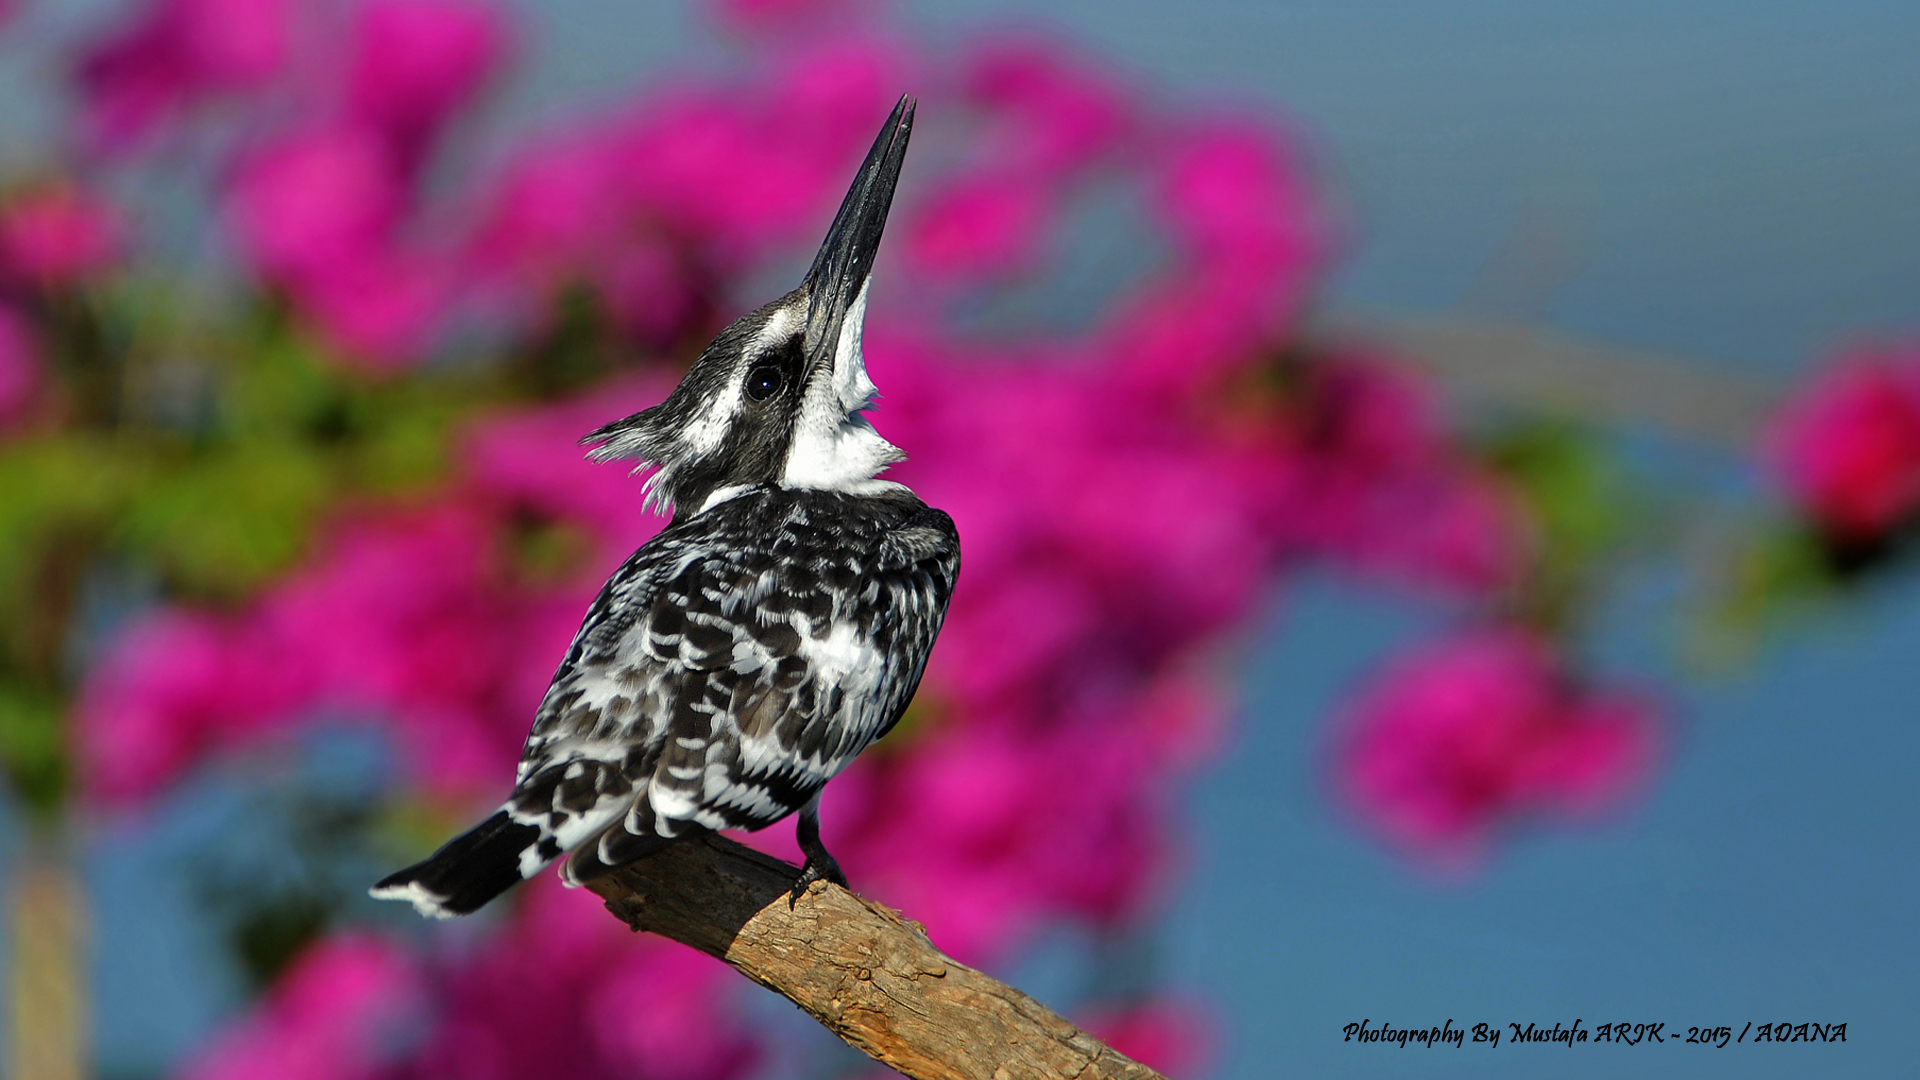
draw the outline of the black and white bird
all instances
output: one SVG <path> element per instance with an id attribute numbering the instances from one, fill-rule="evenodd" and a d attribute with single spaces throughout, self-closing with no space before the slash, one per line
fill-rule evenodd
<path id="1" fill-rule="evenodd" d="M 905 457 L 863 417 L 876 395 L 861 353 L 862 326 L 873 264 L 908 144 L 915 103 L 903 96 L 864 162 L 801 286 L 722 330 L 663 403 L 591 432 L 595 459 L 637 458 L 656 466 L 646 497 L 673 510 L 672 522 L 616 570 L 592 605 L 539 706 L 510 797 L 496 813 L 428 858 L 377 883 L 372 896 L 410 901 L 425 916 L 465 915 L 568 853 L 564 879 L 579 884 L 685 838 L 725 828 L 759 829 L 798 811 L 798 839 L 807 859 L 792 895 L 819 879 L 847 883 L 819 836 L 818 803 L 823 786 L 898 721 L 919 684 L 959 570 L 958 538 L 950 517 L 876 474 Z"/>

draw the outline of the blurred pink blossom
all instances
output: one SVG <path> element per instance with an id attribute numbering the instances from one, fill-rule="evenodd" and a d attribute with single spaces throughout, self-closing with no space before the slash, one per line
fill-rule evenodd
<path id="1" fill-rule="evenodd" d="M 1523 509 L 1514 494 L 1491 474 L 1463 462 L 1443 462 L 1379 479 L 1363 492 L 1348 492 L 1351 530 L 1333 550 L 1335 556 L 1350 565 L 1411 584 L 1428 584 L 1482 595 L 1516 582 L 1530 553 Z"/>
<path id="2" fill-rule="evenodd" d="M 914 912 L 941 947 L 972 963 L 998 956 L 1035 927 L 1063 917 L 1113 926 L 1135 916 L 1154 898 L 1170 859 L 1163 817 L 1181 768 L 1215 743 L 1218 705 L 1178 675 L 1139 689 L 1113 671 L 1088 673 L 1088 682 L 1100 688 L 1051 708 L 1043 699 L 954 713 L 938 685 L 923 691 L 923 705 L 945 720 L 937 730 L 920 734 L 908 753 L 881 751 L 829 787 L 828 842 L 871 893 Z"/>
<path id="3" fill-rule="evenodd" d="M 362 129 L 340 126 L 287 136 L 248 155 L 236 170 L 227 196 L 244 254 L 264 279 L 296 287 L 347 271 L 369 251 L 381 251 L 407 203 L 407 190 L 377 138 Z"/>
<path id="4" fill-rule="evenodd" d="M 42 379 L 42 362 L 35 329 L 30 321 L 10 305 L 0 305 L 0 429 L 16 423 L 27 413 L 35 399 Z"/>
<path id="5" fill-rule="evenodd" d="M 1121 1006 L 1094 1009 L 1080 1020 L 1085 1029 L 1122 1053 L 1168 1076 L 1190 1076 L 1204 1074 L 1217 1036 L 1210 1018 L 1196 1002 L 1173 999 L 1157 998 Z"/>
<path id="6" fill-rule="evenodd" d="M 1199 255 L 1269 272 L 1306 269 L 1299 264 L 1318 254 L 1314 198 L 1293 160 L 1290 144 L 1278 131 L 1256 123 L 1216 121 L 1185 129 L 1172 139 L 1156 205 L 1177 236 Z"/>
<path id="7" fill-rule="evenodd" d="M 324 273 L 298 280 L 293 294 L 324 334 L 350 360 L 377 367 L 396 368 L 417 360 L 431 349 L 442 321 L 451 305 L 455 286 L 452 267 L 440 260 L 410 253 L 370 249 L 354 260 L 333 265 Z"/>
<path id="8" fill-rule="evenodd" d="M 634 934 L 608 915 L 599 899 L 585 890 L 565 890 L 551 874 L 520 887 L 508 923 L 476 950 L 450 956 L 433 972 L 432 995 L 439 1023 L 388 1076 L 400 1080 L 615 1076 L 662 1080 L 735 1080 L 755 1064 L 758 1046 L 725 1006 L 736 977 L 724 964 L 669 941 Z"/>
<path id="9" fill-rule="evenodd" d="M 1512 584 L 1526 567 L 1531 542 L 1523 506 L 1513 494 L 1449 438 L 1433 388 L 1406 373 L 1364 357 L 1343 356 L 1303 371 L 1289 417 L 1279 430 L 1287 462 L 1270 523 L 1303 551 L 1404 583 L 1430 585 L 1482 594 Z"/>
<path id="10" fill-rule="evenodd" d="M 390 366 L 415 361 L 430 350 L 463 285 L 456 260 L 416 236 L 419 173 L 441 130 L 477 93 L 504 54 L 505 30 L 499 13 L 491 7 L 446 0 L 371 0 L 359 8 L 347 49 L 347 80 L 341 112 L 280 130 L 246 150 L 231 171 L 226 208 L 244 258 L 264 282 L 280 289 L 348 359 Z"/>
<path id="11" fill-rule="evenodd" d="M 1180 264 L 1119 308 L 1123 313 L 1108 330 L 1109 348 L 1124 361 L 1132 378 L 1151 391 L 1180 393 L 1211 385 L 1289 330 L 1324 257 L 1326 244 L 1314 200 L 1284 138 L 1264 125 L 1215 121 L 1194 123 L 1169 136 L 1154 152 L 1159 182 L 1154 204 L 1179 252 Z"/>
<path id="12" fill-rule="evenodd" d="M 387 140 L 400 173 L 413 174 L 445 124 L 472 101 L 506 54 L 507 28 L 502 14 L 491 6 L 465 0 L 368 0 L 357 15 L 349 64 L 347 122 L 381 133 Z"/>
<path id="13" fill-rule="evenodd" d="M 212 95 L 255 89 L 274 77 L 284 65 L 288 51 L 293 0 L 152 0 L 140 18 L 123 30 L 90 46 L 78 60 L 77 76 L 84 107 L 83 121 L 90 144 L 100 150 L 116 154 L 136 148 L 159 128 Z"/>
<path id="14" fill-rule="evenodd" d="M 613 969 L 584 996 L 585 1019 L 603 1055 L 627 1068 L 663 1080 L 703 1080 L 741 1075 L 749 1070 L 759 1057 L 759 1049 L 724 1011 L 724 992 L 733 986 L 734 973 L 718 961 L 690 949 L 671 947 L 653 950 L 644 963 L 629 963 Z"/>
<path id="15" fill-rule="evenodd" d="M 29 190 L 9 200 L 0 210 L 0 271 L 47 289 L 70 287 L 110 267 L 119 255 L 121 230 L 116 209 L 104 200 L 68 183 Z"/>
<path id="16" fill-rule="evenodd" d="M 247 745 L 326 716 L 385 718 L 414 782 L 454 798 L 493 792 L 512 767 L 526 723 L 587 596 L 533 597 L 502 578 L 488 521 L 466 507 L 449 506 L 347 522 L 323 543 L 315 562 L 233 619 L 162 612 L 118 640 L 81 696 L 76 723 L 82 778 L 93 795 L 120 802 L 147 797 L 205 754 Z M 536 679 L 520 676 L 526 666 L 540 672 Z"/>
<path id="17" fill-rule="evenodd" d="M 556 317 L 561 295 L 570 287 L 591 286 L 618 328 L 650 346 L 672 344 L 702 314 L 697 253 L 655 222 L 652 212 L 627 189 L 621 171 L 619 133 L 597 127 L 536 142 L 519 150 L 494 189 L 464 260 L 489 306 L 539 333 Z"/>
<path id="18" fill-rule="evenodd" d="M 483 274 L 507 270 L 527 276 L 518 286 L 532 285 L 536 300 L 545 302 L 551 289 L 581 264 L 604 250 L 634 242 L 632 208 L 624 204 L 615 168 L 611 135 L 595 128 L 537 140 L 521 148 L 494 186 L 484 221 L 475 236 L 474 269 Z"/>
<path id="19" fill-rule="evenodd" d="M 1083 168 L 1119 143 L 1136 121 L 1128 94 L 1112 73 L 1077 56 L 1062 43 L 1035 36 L 999 36 L 974 44 L 962 61 L 967 97 L 985 107 L 993 122 L 978 153 L 1004 171 L 1022 174 L 1035 181 L 1054 181 Z"/>
<path id="20" fill-rule="evenodd" d="M 369 934 L 348 933 L 324 939 L 304 952 L 273 986 L 262 1003 L 241 1024 L 219 1036 L 183 1069 L 183 1080 L 249 1080 L 269 1076 L 279 1080 L 350 1080 L 381 1075 L 406 1029 L 422 1017 L 425 984 L 416 961 L 400 946 Z"/>
<path id="21" fill-rule="evenodd" d="M 251 691 L 264 689 L 277 698 L 277 688 L 239 685 L 231 677 L 236 666 L 228 662 L 229 639 L 214 618 L 170 611 L 143 622 L 115 639 L 106 657 L 94 667 L 77 705 L 73 734 L 85 784 L 91 794 L 113 800 L 151 793 L 189 768 L 217 740 L 250 723 L 256 706 L 247 699 Z"/>
<path id="22" fill-rule="evenodd" d="M 634 412 L 665 395 L 666 383 L 654 378 L 610 385 L 589 399 L 478 420 L 467 437 L 468 474 L 440 506 L 366 514 L 341 522 L 320 540 L 309 564 L 230 618 L 163 610 L 119 636 L 90 676 L 75 715 L 81 775 L 90 794 L 121 803 L 147 798 L 209 755 L 252 745 L 315 720 L 340 717 L 384 720 L 414 781 L 448 796 L 492 795 L 511 769 L 533 711 L 596 583 L 663 523 L 641 506 L 640 485 L 621 465 L 586 462 L 576 439 L 609 416 Z M 509 523 L 524 511 L 583 527 L 598 545 L 580 581 L 539 589 L 512 580 L 502 551 Z"/>
<path id="23" fill-rule="evenodd" d="M 482 216 L 463 263 L 492 304 L 539 326 L 539 309 L 568 286 L 590 286 L 620 328 L 651 346 L 670 344 L 706 313 L 701 302 L 721 277 L 816 233 L 845 189 L 845 176 L 872 137 L 873 117 L 890 108 L 904 63 L 898 45 L 857 34 L 824 43 L 792 45 L 768 56 L 749 86 L 731 89 L 673 83 L 636 109 L 531 142 L 515 153 L 483 201 Z"/>
<path id="24" fill-rule="evenodd" d="M 281 288 L 349 358 L 391 366 L 416 359 L 430 346 L 457 288 L 451 260 L 401 247 L 395 235 L 412 195 L 390 151 L 375 132 L 355 126 L 332 126 L 292 135 L 258 149 L 239 163 L 228 191 L 228 209 L 244 256 L 263 280 Z"/>
<path id="25" fill-rule="evenodd" d="M 905 253 L 918 271 L 937 276 L 969 277 L 1007 274 L 1032 266 L 1047 235 L 1048 195 L 1029 177 L 1003 174 L 960 178 L 947 183 L 918 206 L 905 239 Z"/>
<path id="26" fill-rule="evenodd" d="M 877 811 L 848 835 L 844 826 L 835 851 L 873 894 L 914 913 L 939 947 L 967 963 L 985 962 L 1044 923 L 1072 910 L 1058 893 L 1057 882 L 1080 871 L 1093 871 L 1093 882 L 1110 885 L 1118 874 L 1131 883 L 1146 858 L 1144 838 L 1100 828 L 1045 796 L 1058 790 L 1058 748 L 1019 742 L 1005 733 L 962 729 L 931 737 L 921 751 L 890 765 L 873 805 Z M 1079 824 L 1066 850 L 1050 846 L 1060 832 L 1049 823 L 1064 814 Z M 1074 788 L 1081 802 L 1100 800 L 1108 786 Z"/>
<path id="27" fill-rule="evenodd" d="M 1524 630 L 1491 627 L 1424 647 L 1396 661 L 1366 692 L 1348 716 L 1338 751 L 1337 778 L 1352 806 L 1388 837 L 1440 865 L 1464 866 L 1480 853 L 1498 827 L 1544 812 L 1589 813 L 1617 803 L 1653 766 L 1656 721 L 1648 702 L 1632 694 L 1591 690 L 1573 682 L 1548 642 Z"/>
<path id="28" fill-rule="evenodd" d="M 596 583 L 664 525 L 664 520 L 644 506 L 630 462 L 598 463 L 587 460 L 578 439 L 612 417 L 629 415 L 664 400 L 673 383 L 661 373 L 651 373 L 640 378 L 605 385 L 583 399 L 483 418 L 470 427 L 463 449 L 470 491 L 489 500 L 503 516 L 525 509 L 543 517 L 583 526 L 600 546 L 596 565 L 584 569 L 582 576 Z"/>
<path id="29" fill-rule="evenodd" d="M 872 138 L 873 117 L 892 107 L 903 61 L 896 48 L 880 42 L 857 39 L 796 48 L 769 63 L 769 70 L 753 97 L 683 89 L 672 94 L 618 134 L 607 163 L 619 180 L 621 195 L 661 229 L 711 244 L 721 260 L 734 261 L 776 243 L 811 237 L 844 190 L 846 173 Z"/>
<path id="30" fill-rule="evenodd" d="M 1871 543 L 1911 519 L 1920 508 L 1920 347 L 1862 352 L 1817 376 L 1774 422 L 1766 447 L 1773 470 L 1793 498 L 1821 529 L 1841 543 Z"/>

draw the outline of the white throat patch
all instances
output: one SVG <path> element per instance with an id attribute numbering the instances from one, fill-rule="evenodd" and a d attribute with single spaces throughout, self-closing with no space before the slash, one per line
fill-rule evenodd
<path id="1" fill-rule="evenodd" d="M 878 434 L 862 413 L 872 405 L 877 389 L 866 372 L 861 346 L 869 280 L 848 308 L 835 349 L 833 376 L 808 386 L 797 421 L 782 483 L 785 487 L 851 491 L 863 491 L 875 486 L 874 477 L 887 466 L 906 459 L 904 454 Z"/>

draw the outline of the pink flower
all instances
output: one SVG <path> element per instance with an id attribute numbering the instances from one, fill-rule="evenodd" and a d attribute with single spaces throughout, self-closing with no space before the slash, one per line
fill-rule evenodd
<path id="1" fill-rule="evenodd" d="M 601 546 L 598 564 L 584 571 L 597 582 L 665 524 L 640 499 L 641 480 L 631 475 L 631 462 L 599 463 L 587 460 L 578 439 L 612 418 L 629 415 L 664 399 L 673 385 L 658 375 L 603 387 L 586 398 L 527 412 L 485 418 L 472 426 L 463 452 L 474 491 L 501 502 L 506 513 L 527 509 L 540 516 L 585 526 Z"/>
<path id="2" fill-rule="evenodd" d="M 707 317 L 715 276 L 740 272 L 752 261 L 816 235 L 845 189 L 846 175 L 873 136 L 873 123 L 890 107 L 901 61 L 896 47 L 856 35 L 823 43 L 786 45 L 765 63 L 751 86 L 731 91 L 682 84 L 657 95 L 646 107 L 533 142 L 516 154 L 486 203 L 482 221 L 462 263 L 511 322 L 539 324 L 540 314 L 565 287 L 590 286 L 618 327 L 648 346 L 670 345 Z"/>
<path id="3" fill-rule="evenodd" d="M 1098 1008 L 1085 1015 L 1081 1022 L 1086 1029 L 1120 1052 L 1169 1076 L 1187 1076 L 1205 1073 L 1216 1034 L 1208 1016 L 1195 1002 L 1173 999 L 1152 999 L 1117 1007 Z"/>
<path id="4" fill-rule="evenodd" d="M 1530 549 L 1524 512 L 1513 494 L 1493 477 L 1459 463 L 1437 462 L 1432 467 L 1376 478 L 1365 492 L 1353 492 L 1352 532 L 1340 538 L 1331 554 L 1355 566 L 1408 584 L 1426 584 L 1475 593 L 1486 593 L 1515 583 L 1526 564 Z"/>
<path id="5" fill-rule="evenodd" d="M 1069 918 L 1111 926 L 1137 914 L 1168 863 L 1160 816 L 1185 753 L 1167 751 L 1161 740 L 1182 728 L 1178 741 L 1189 747 L 1211 741 L 1198 711 L 1172 694 L 1146 693 L 1137 700 L 1105 673 L 1089 672 L 1086 680 L 1100 689 L 1056 709 L 1043 700 L 990 708 L 956 709 L 938 686 L 923 689 L 921 706 L 946 719 L 935 729 L 916 734 L 910 751 L 879 752 L 848 775 L 859 779 L 847 804 L 831 806 L 829 843 L 872 894 L 915 913 L 941 947 L 972 963 L 999 955 L 1048 919 Z M 1075 777 L 1069 789 L 1060 787 L 1062 774 Z"/>
<path id="6" fill-rule="evenodd" d="M 1832 538 L 1843 543 L 1871 543 L 1912 518 L 1920 506 L 1920 348 L 1858 354 L 1818 377 L 1776 420 L 1768 437 L 1768 453 L 1775 473 L 1801 508 Z"/>
<path id="7" fill-rule="evenodd" d="M 349 122 L 381 132 L 389 141 L 401 172 L 412 175 L 447 120 L 473 100 L 506 52 L 506 28 L 502 14 L 492 7 L 458 0 L 370 0 L 359 12 L 355 25 L 348 94 Z"/>
<path id="8" fill-rule="evenodd" d="M 625 173 L 624 188 L 662 226 L 696 237 L 712 237 L 735 249 L 794 231 L 824 193 L 824 163 L 810 162 L 811 153 L 789 144 L 757 119 L 725 102 L 689 100 L 671 108 L 631 133 L 616 166 Z"/>
<path id="9" fill-rule="evenodd" d="M 537 141 L 519 149 L 497 182 L 475 242 L 474 270 L 485 277 L 521 275 L 544 294 L 606 246 L 630 242 L 633 209 L 622 200 L 611 136 L 601 130 L 586 130 Z"/>
<path id="10" fill-rule="evenodd" d="M 1003 170 L 1021 173 L 1040 183 L 1061 179 L 1114 148 L 1133 125 L 1132 106 L 1117 80 L 1109 72 L 1079 58 L 1061 44 L 1030 36 L 1004 36 L 985 40 L 964 60 L 968 95 L 985 106 L 996 123 L 986 132 L 983 156 Z"/>
<path id="11" fill-rule="evenodd" d="M 664 1080 L 704 1080 L 741 1075 L 757 1061 L 759 1047 L 747 1039 L 723 1011 L 724 992 L 736 977 L 723 963 L 687 948 L 665 948 L 646 958 L 648 962 L 623 964 L 595 983 L 583 1004 L 588 1029 L 604 1057 L 639 1074 Z"/>
<path id="12" fill-rule="evenodd" d="M 929 275 L 969 277 L 1007 274 L 1026 268 L 1034 262 L 1047 235 L 1048 200 L 1045 191 L 1029 178 L 1003 174 L 950 181 L 918 207 L 906 239 L 906 254 L 916 268 Z"/>
<path id="13" fill-rule="evenodd" d="M 394 237 L 412 195 L 386 144 L 369 128 L 334 126 L 291 135 L 244 158 L 228 189 L 228 209 L 244 256 L 263 280 L 280 287 L 348 358 L 390 366 L 414 360 L 428 350 L 453 299 L 456 283 L 451 260 L 402 248 Z"/>
<path id="14" fill-rule="evenodd" d="M 113 206 L 74 186 L 62 184 L 30 191 L 10 201 L 0 212 L 0 265 L 6 272 L 46 288 L 70 287 L 110 266 L 118 257 L 120 227 Z"/>
<path id="15" fill-rule="evenodd" d="M 1026 574 L 1004 574 L 984 581 L 957 599 L 950 613 L 939 664 L 948 674 L 948 684 L 970 706 L 986 706 L 1031 691 L 1033 680 L 1054 669 L 1064 657 L 1085 647 L 1100 630 L 1099 595 L 1069 567 L 1055 563 L 1034 564 Z"/>
<path id="16" fill-rule="evenodd" d="M 489 204 L 464 261 L 492 306 L 514 322 L 540 324 L 555 317 L 560 295 L 569 287 L 591 285 L 617 327 L 649 346 L 676 342 L 702 314 L 701 280 L 694 253 L 671 236 L 627 187 L 618 133 L 589 129 L 530 145 L 516 155 Z"/>
<path id="17" fill-rule="evenodd" d="M 176 613 L 149 619 L 121 636 L 91 673 L 77 705 L 73 732 L 83 778 L 90 795 L 116 801 L 152 792 L 187 768 L 219 729 L 239 721 L 227 690 L 227 639 L 212 619 Z"/>
<path id="18" fill-rule="evenodd" d="M 633 241 L 606 255 L 592 270 L 592 278 L 614 324 L 643 345 L 669 346 L 698 323 L 704 314 L 702 298 L 696 293 L 695 272 L 685 264 L 684 255 L 656 237 Z"/>
<path id="19" fill-rule="evenodd" d="M 664 229 L 717 244 L 721 252 L 735 258 L 773 243 L 811 236 L 844 190 L 846 173 L 873 137 L 874 120 L 892 106 L 901 61 L 893 47 L 858 39 L 797 48 L 769 63 L 771 71 L 751 101 L 719 93 L 682 91 L 623 132 L 613 166 L 625 192 Z"/>
<path id="20" fill-rule="evenodd" d="M 1105 332 L 1111 351 L 1123 358 L 1132 378 L 1149 391 L 1183 393 L 1218 382 L 1221 375 L 1251 363 L 1269 343 L 1282 339 L 1314 278 L 1324 247 L 1316 208 L 1280 134 L 1257 124 L 1204 123 L 1179 132 L 1153 151 L 1160 168 L 1155 204 L 1181 255 L 1176 269 L 1118 308 L 1123 313 Z"/>
<path id="21" fill-rule="evenodd" d="M 407 201 L 406 189 L 379 141 L 370 132 L 350 127 L 333 127 L 286 137 L 249 155 L 238 168 L 228 191 L 229 208 L 245 255 L 263 277 L 276 283 L 295 284 L 324 278 L 348 269 L 370 251 L 382 250 Z"/>
<path id="22" fill-rule="evenodd" d="M 0 428 L 18 422 L 31 408 L 41 381 L 42 362 L 34 328 L 27 318 L 10 306 L 0 306 Z"/>
<path id="23" fill-rule="evenodd" d="M 1521 630 L 1494 628 L 1426 647 L 1396 662 L 1360 700 L 1346 721 L 1336 763 L 1340 784 L 1356 810 L 1391 839 L 1442 864 L 1466 865 L 1480 852 L 1496 827 L 1543 812 L 1593 812 L 1616 802 L 1650 770 L 1655 750 L 1654 718 L 1646 702 L 1631 695 L 1585 689 L 1570 679 L 1546 641 Z"/>
<path id="24" fill-rule="evenodd" d="M 124 633 L 90 675 L 77 710 L 76 739 L 83 780 L 91 794 L 119 803 L 147 798 L 211 755 L 259 743 L 317 719 L 348 717 L 384 722 L 415 781 L 455 798 L 491 788 L 508 775 L 532 715 L 598 581 L 664 523 L 641 507 L 641 483 L 620 465 L 588 463 L 576 439 L 609 417 L 633 412 L 665 395 L 666 384 L 650 379 L 606 387 L 593 398 L 476 423 L 465 446 L 470 470 L 446 503 L 420 510 L 367 515 L 341 523 L 318 540 L 310 563 L 232 618 L 164 611 Z M 537 590 L 507 577 L 500 548 L 508 523 L 527 512 L 584 528 L 598 548 L 579 578 Z"/>
<path id="25" fill-rule="evenodd" d="M 1524 569 L 1531 554 L 1531 538 L 1523 508 L 1511 491 L 1449 440 L 1431 386 L 1407 374 L 1362 358 L 1340 357 L 1320 360 L 1301 371 L 1280 423 L 1249 449 L 1269 467 L 1263 473 L 1268 500 L 1251 510 L 1260 521 L 1259 531 L 1293 553 L 1318 555 L 1402 583 L 1486 593 L 1512 584 Z"/>
<path id="26" fill-rule="evenodd" d="M 431 350 L 453 298 L 455 283 L 452 267 L 435 258 L 371 248 L 354 259 L 331 264 L 317 274 L 290 280 L 291 294 L 325 337 L 349 361 L 376 368 L 397 368 L 410 364 Z"/>
<path id="27" fill-rule="evenodd" d="M 511 768 L 539 694 L 524 697 L 527 680 L 515 676 L 523 666 L 549 669 L 565 648 L 568 629 L 536 614 L 541 605 L 499 577 L 492 522 L 471 508 L 457 505 L 354 521 L 336 530 L 315 565 L 277 588 L 251 615 L 248 637 L 282 656 L 289 675 L 308 687 L 303 697 L 277 713 L 278 722 L 305 720 L 326 709 L 387 719 L 404 764 L 417 782 L 450 796 L 491 789 Z"/>
<path id="28" fill-rule="evenodd" d="M 1177 236 L 1203 256 L 1274 274 L 1300 271 L 1315 253 L 1318 221 L 1311 194 L 1296 171 L 1286 142 L 1278 132 L 1257 124 L 1217 122 L 1183 133 L 1173 143 L 1157 197 L 1157 205 Z"/>
<path id="29" fill-rule="evenodd" d="M 290 0 L 155 0 L 140 19 L 123 31 L 89 47 L 80 57 L 77 72 L 90 142 L 108 153 L 129 151 L 159 128 L 209 96 L 258 88 L 281 71 L 289 46 Z"/>
<path id="30" fill-rule="evenodd" d="M 662 939 L 634 934 L 609 916 L 599 899 L 585 890 L 564 890 L 549 873 L 518 887 L 505 925 L 474 949 L 449 954 L 433 973 L 431 988 L 435 1027 L 406 1051 L 406 1060 L 384 1075 L 395 1080 L 447 1077 L 485 1078 L 622 1076 L 659 1080 L 735 1080 L 753 1068 L 759 1047 L 726 1005 L 739 980 L 724 964 Z"/>
<path id="31" fill-rule="evenodd" d="M 500 579 L 489 520 L 464 507 L 452 505 L 349 522 L 323 540 L 315 562 L 230 619 L 163 611 L 118 640 L 83 688 L 76 727 L 82 779 L 91 794 L 121 803 L 147 797 L 211 755 L 254 745 L 320 718 L 384 720 L 415 783 L 454 799 L 492 788 L 511 771 L 530 716 L 589 596 L 575 593 L 535 598 Z"/>
<path id="32" fill-rule="evenodd" d="M 259 1076 L 279 1080 L 345 1080 L 376 1075 L 391 1057 L 396 1039 L 423 1008 L 423 979 L 413 960 L 395 944 L 367 934 L 345 934 L 326 939 L 309 948 L 276 983 L 262 1004 L 244 1022 L 220 1036 L 184 1069 L 186 1080 L 250 1080 Z"/>

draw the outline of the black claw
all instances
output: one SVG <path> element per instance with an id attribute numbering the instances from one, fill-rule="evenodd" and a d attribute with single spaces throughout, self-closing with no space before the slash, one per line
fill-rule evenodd
<path id="1" fill-rule="evenodd" d="M 849 887 L 846 878 L 837 865 L 830 860 L 824 867 L 810 859 L 799 875 L 789 894 L 790 911 L 794 909 L 800 896 L 804 894 L 814 882 L 824 880 L 844 887 Z"/>

